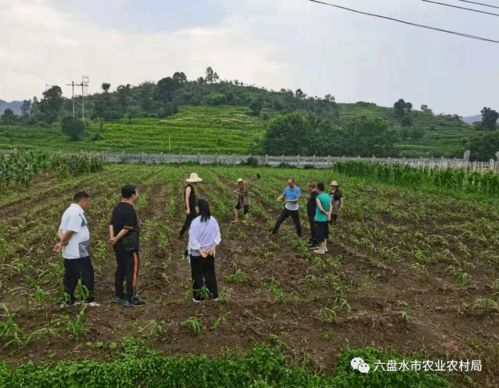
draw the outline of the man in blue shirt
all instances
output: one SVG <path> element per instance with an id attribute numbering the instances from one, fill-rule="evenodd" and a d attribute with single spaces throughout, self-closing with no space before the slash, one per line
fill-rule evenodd
<path id="1" fill-rule="evenodd" d="M 288 185 L 285 189 L 283 193 L 278 197 L 278 200 L 285 202 L 285 206 L 276 223 L 272 231 L 272 234 L 277 234 L 279 229 L 281 225 L 290 215 L 295 225 L 296 231 L 298 236 L 301 237 L 302 235 L 301 227 L 299 217 L 299 207 L 298 202 L 301 196 L 300 188 L 296 186 L 294 178 L 289 177 L 288 181 Z"/>

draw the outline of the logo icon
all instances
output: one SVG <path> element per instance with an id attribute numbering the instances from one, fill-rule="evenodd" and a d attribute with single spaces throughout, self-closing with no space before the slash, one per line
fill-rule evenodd
<path id="1" fill-rule="evenodd" d="M 370 368 L 369 364 L 365 362 L 364 361 L 363 359 L 359 357 L 356 357 L 351 360 L 351 365 L 352 369 L 357 370 L 361 373 L 363 374 L 367 374 L 369 372 Z"/>

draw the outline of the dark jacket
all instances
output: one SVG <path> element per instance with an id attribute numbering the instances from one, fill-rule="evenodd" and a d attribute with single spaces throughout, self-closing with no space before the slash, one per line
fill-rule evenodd
<path id="1" fill-rule="evenodd" d="M 317 205 L 316 200 L 316 198 L 318 194 L 315 190 L 314 192 L 310 193 L 310 196 L 307 202 L 307 213 L 309 217 L 313 219 L 315 217 Z"/>

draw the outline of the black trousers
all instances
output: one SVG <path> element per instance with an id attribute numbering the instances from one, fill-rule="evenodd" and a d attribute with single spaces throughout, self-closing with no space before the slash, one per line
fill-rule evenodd
<path id="1" fill-rule="evenodd" d="M 193 286 L 193 297 L 197 300 L 202 300 L 205 298 L 200 291 L 204 286 L 208 289 L 211 298 L 215 299 L 218 298 L 218 291 L 215 270 L 214 257 L 211 255 L 205 258 L 201 256 L 190 256 L 190 260 Z"/>
<path id="2" fill-rule="evenodd" d="M 300 237 L 302 236 L 301 223 L 300 225 L 299 215 L 299 211 L 297 210 L 289 210 L 285 208 L 284 208 L 282 212 L 278 218 L 274 227 L 272 231 L 273 234 L 277 234 L 278 231 L 282 223 L 289 217 L 291 217 L 294 223 L 296 230 L 297 235 Z"/>
<path id="3" fill-rule="evenodd" d="M 309 216 L 309 220 L 310 230 L 311 235 L 310 240 L 309 239 L 310 244 L 317 245 L 318 243 L 317 236 L 316 223 L 314 219 L 314 216 Z"/>
<path id="4" fill-rule="evenodd" d="M 125 297 L 127 301 L 132 302 L 136 294 L 138 272 L 139 268 L 139 253 L 136 251 L 127 252 L 119 248 L 115 250 L 117 266 L 115 276 L 115 285 L 116 297 L 122 299 Z M 126 282 L 126 293 L 124 293 L 124 282 Z"/>
<path id="5" fill-rule="evenodd" d="M 186 218 L 184 223 L 179 233 L 179 236 L 182 237 L 189 228 L 192 222 L 198 215 L 195 211 L 194 213 L 191 209 L 191 213 L 188 215 L 186 215 Z"/>
<path id="6" fill-rule="evenodd" d="M 64 259 L 64 267 L 65 269 L 63 282 L 64 284 L 64 290 L 70 299 L 69 301 L 72 305 L 75 301 L 74 293 L 78 280 L 82 280 L 82 285 L 87 289 L 88 293 L 85 299 L 86 303 L 94 302 L 94 271 L 90 257 L 83 257 L 85 258 L 73 259 Z"/>

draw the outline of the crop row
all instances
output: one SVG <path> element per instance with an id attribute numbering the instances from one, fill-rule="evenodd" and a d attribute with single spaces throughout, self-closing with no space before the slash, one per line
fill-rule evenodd
<path id="1" fill-rule="evenodd" d="M 57 153 L 49 154 L 41 152 L 15 150 L 11 152 L 0 154 L 0 187 L 4 188 L 16 185 L 20 185 L 27 186 L 34 177 L 43 172 L 51 172 L 59 176 L 74 176 L 101 171 L 103 167 L 103 162 L 100 157 L 95 155 L 86 153 L 70 154 Z"/>
<path id="2" fill-rule="evenodd" d="M 353 176 L 363 176 L 375 178 L 388 183 L 394 183 L 400 185 L 421 186 L 433 185 L 434 187 L 484 194 L 499 194 L 499 174 L 492 172 L 471 172 L 460 169 L 425 169 L 417 168 L 396 164 L 369 164 L 361 162 L 351 161 L 353 162 L 342 162 L 335 165 L 335 170 L 342 174 Z"/>

